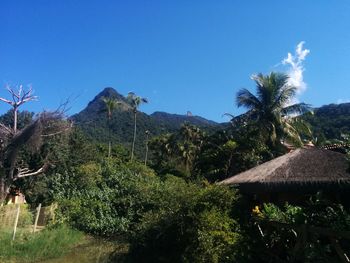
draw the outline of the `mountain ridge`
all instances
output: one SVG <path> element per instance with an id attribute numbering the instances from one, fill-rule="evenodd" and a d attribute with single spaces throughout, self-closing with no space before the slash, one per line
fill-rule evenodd
<path id="1" fill-rule="evenodd" d="M 128 148 L 131 147 L 131 143 L 133 135 L 133 131 L 134 117 L 131 106 L 125 96 L 121 95 L 113 88 L 107 87 L 95 96 L 82 111 L 69 117 L 80 127 L 89 139 L 98 142 L 107 143 L 111 139 L 113 143 L 118 143 L 123 145 Z M 155 112 L 150 115 L 138 110 L 137 117 L 137 125 L 136 150 L 141 151 L 145 144 L 146 131 L 150 132 L 151 136 L 156 136 L 161 134 L 173 132 L 177 130 L 186 122 L 200 127 L 204 129 L 214 127 L 220 125 L 212 121 L 199 116 L 189 116 L 177 114 L 173 114 L 164 112 Z M 123 103 L 122 105 L 116 108 L 113 114 L 108 126 L 107 115 L 105 111 L 105 105 L 102 99 L 105 97 L 112 97 Z M 109 137 L 109 129 L 111 132 L 111 137 Z"/>
<path id="2" fill-rule="evenodd" d="M 126 97 L 117 92 L 114 88 L 107 87 L 95 96 L 82 111 L 70 117 L 88 136 L 92 140 L 105 143 L 109 140 L 109 128 L 112 132 L 112 141 L 123 145 L 129 148 L 132 139 L 133 127 L 133 113 Z M 145 132 L 150 130 L 151 136 L 156 136 L 161 134 L 174 132 L 180 128 L 182 124 L 189 123 L 208 130 L 229 128 L 229 123 L 218 123 L 200 116 L 184 115 L 160 111 L 156 111 L 151 114 L 147 114 L 138 110 L 137 119 L 137 145 L 144 145 L 146 136 Z M 316 137 L 325 141 L 329 139 L 340 139 L 344 133 L 350 133 L 350 103 L 344 103 L 340 104 L 329 104 L 314 109 L 314 115 L 304 117 L 311 125 Z M 102 99 L 105 97 L 112 97 L 123 103 L 122 106 L 117 108 L 113 114 L 110 126 L 107 125 L 107 119 L 105 111 L 105 105 Z M 232 122 L 237 126 L 243 125 L 247 120 L 247 113 L 234 117 Z"/>

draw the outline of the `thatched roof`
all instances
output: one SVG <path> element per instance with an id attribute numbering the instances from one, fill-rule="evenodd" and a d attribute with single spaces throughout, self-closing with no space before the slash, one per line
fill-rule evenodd
<path id="1" fill-rule="evenodd" d="M 220 182 L 220 184 L 225 184 L 230 185 L 234 184 L 247 186 L 272 187 L 289 186 L 322 185 L 350 185 L 350 174 L 348 170 L 349 164 L 345 155 L 337 152 L 311 147 L 313 148 L 301 148 L 262 164 L 258 166 Z"/>

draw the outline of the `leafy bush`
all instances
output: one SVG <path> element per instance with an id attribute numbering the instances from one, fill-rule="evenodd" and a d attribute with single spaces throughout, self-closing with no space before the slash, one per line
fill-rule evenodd
<path id="1" fill-rule="evenodd" d="M 298 223 L 300 224 L 305 223 L 305 216 L 303 208 L 299 206 L 293 206 L 287 203 L 286 203 L 284 207 L 284 211 L 276 205 L 271 203 L 264 203 L 263 206 L 262 214 L 264 218 L 269 220 L 271 221 L 275 221 L 285 223 Z"/>
<path id="2" fill-rule="evenodd" d="M 264 204 L 260 216 L 257 218 L 259 223 L 261 218 L 264 232 L 264 241 L 268 246 L 269 250 L 287 262 L 292 261 L 294 256 L 302 257 L 303 262 L 329 262 L 329 258 L 338 258 L 327 236 L 322 235 L 316 231 L 308 231 L 307 239 L 300 251 L 296 251 L 294 247 L 300 235 L 304 229 L 309 229 L 309 227 L 319 227 L 336 231 L 350 231 L 350 213 L 341 204 L 330 202 L 319 194 L 312 197 L 308 203 L 302 206 L 294 206 L 287 204 L 281 208 L 273 204 Z M 285 223 L 287 224 L 272 228 L 264 224 L 265 220 Z M 347 252 L 350 247 L 348 242 L 342 242 L 340 238 L 339 242 Z"/>
<path id="3" fill-rule="evenodd" d="M 233 260 L 240 238 L 238 225 L 230 216 L 231 209 L 236 198 L 236 194 L 232 191 L 224 187 L 218 186 L 211 186 L 204 188 L 199 187 L 195 185 L 185 183 L 178 179 L 170 178 L 165 181 L 163 186 L 156 195 L 160 197 L 167 197 L 162 200 L 157 210 L 152 210 L 145 214 L 140 223 L 131 245 L 131 256 L 133 260 L 147 262 L 229 262 Z"/>
<path id="4" fill-rule="evenodd" d="M 79 166 L 72 174 L 58 175 L 55 185 L 55 195 L 56 199 L 60 204 L 60 208 L 58 216 L 59 221 L 67 221 L 73 226 L 86 232 L 98 235 L 107 235 L 122 234 L 130 231 L 131 227 L 138 219 L 143 212 L 149 205 L 146 204 L 149 199 L 149 194 L 161 179 L 156 177 L 153 170 L 139 163 L 122 163 L 118 160 L 112 158 L 101 163 L 96 163 L 92 162 Z"/>
<path id="5" fill-rule="evenodd" d="M 200 186 L 171 175 L 167 175 L 160 178 L 156 176 L 152 170 L 140 164 L 134 163 L 122 164 L 111 159 L 100 164 L 96 163 L 89 163 L 80 167 L 73 175 L 61 175 L 56 186 L 59 190 L 56 195 L 60 205 L 60 219 L 81 230 L 98 235 L 116 236 L 125 235 L 131 239 L 131 258 L 138 261 L 161 262 L 228 262 L 233 259 L 240 239 L 238 223 L 231 216 L 233 206 L 237 199 L 236 193 L 230 189 L 222 186 Z M 77 185 L 78 180 L 84 180 L 83 173 L 87 175 L 88 185 L 81 182 Z M 98 178 L 98 180 L 90 180 L 90 178 Z"/>

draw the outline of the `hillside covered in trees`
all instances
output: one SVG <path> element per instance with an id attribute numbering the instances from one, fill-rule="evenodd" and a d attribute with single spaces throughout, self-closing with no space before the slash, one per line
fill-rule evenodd
<path id="1" fill-rule="evenodd" d="M 312 115 L 305 116 L 305 120 L 311 125 L 314 137 L 320 142 L 325 142 L 333 139 L 338 140 L 344 140 L 346 136 L 350 133 L 350 103 L 343 103 L 341 104 L 331 104 L 323 106 L 319 108 L 314 108 L 314 114 Z"/>
<path id="2" fill-rule="evenodd" d="M 121 144 L 130 150 L 133 134 L 133 111 L 127 99 L 112 88 L 106 88 L 101 92 L 89 103 L 85 109 L 71 117 L 76 126 L 82 129 L 89 139 L 96 142 L 105 143 L 109 141 L 109 129 L 111 129 L 111 139 L 113 143 Z M 218 126 L 218 124 L 214 122 L 198 116 L 192 116 L 164 113 L 166 112 L 156 112 L 150 115 L 142 112 L 138 112 L 137 117 L 137 125 L 136 148 L 138 153 L 143 150 L 146 138 L 146 131 L 149 131 L 151 137 L 176 131 L 186 122 L 197 126 L 201 128 L 208 129 Z M 106 107 L 103 98 L 113 98 L 120 103 L 112 114 L 110 123 L 108 125 Z"/>
<path id="3" fill-rule="evenodd" d="M 122 95 L 112 88 L 105 88 L 102 92 L 97 95 L 87 106 L 84 110 L 70 117 L 78 127 L 80 127 L 89 139 L 96 142 L 105 143 L 109 140 L 109 125 L 111 129 L 111 138 L 113 143 L 122 144 L 129 150 L 131 146 L 133 129 L 133 115 L 132 110 L 126 98 Z M 231 126 L 238 127 L 249 121 L 249 116 L 245 114 L 235 117 L 231 120 L 232 126 L 228 123 L 218 123 L 211 121 L 199 116 L 194 116 L 174 114 L 163 112 L 155 112 L 149 115 L 139 111 L 137 118 L 138 127 L 136 141 L 137 139 L 136 148 L 139 155 L 143 150 L 146 138 L 146 131 L 149 131 L 151 137 L 173 132 L 179 130 L 184 123 L 188 123 L 210 132 L 222 129 L 230 129 Z M 313 138 L 320 143 L 325 143 L 329 140 L 344 140 L 343 135 L 350 133 L 350 103 L 345 103 L 341 104 L 332 104 L 313 109 L 313 115 L 307 114 L 303 118 L 309 124 L 313 134 Z M 108 126 L 105 102 L 101 99 L 106 98 L 114 98 L 121 103 L 112 115 L 111 122 Z"/>

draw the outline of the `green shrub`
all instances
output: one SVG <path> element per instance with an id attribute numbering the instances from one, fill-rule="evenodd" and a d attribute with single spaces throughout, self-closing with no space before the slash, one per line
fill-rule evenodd
<path id="1" fill-rule="evenodd" d="M 262 226 L 265 226 L 264 220 L 275 221 L 288 224 L 289 227 L 270 228 L 264 227 L 264 243 L 268 244 L 269 250 L 287 262 L 293 259 L 293 253 L 300 253 L 293 249 L 299 237 L 301 231 L 300 226 L 305 224 L 306 228 L 311 226 L 340 231 L 350 231 L 350 213 L 340 204 L 331 202 L 318 194 L 312 198 L 308 203 L 301 206 L 294 206 L 287 204 L 283 207 L 279 207 L 271 203 L 263 205 L 262 214 L 258 221 L 262 219 Z M 307 233 L 307 239 L 301 250 L 302 252 L 303 262 L 329 262 L 329 259 L 338 257 L 327 236 L 321 235 L 313 231 Z M 350 249 L 349 244 L 340 239 L 339 241 L 346 252 Z"/>
<path id="2" fill-rule="evenodd" d="M 229 262 L 235 258 L 236 250 L 240 240 L 239 228 L 237 223 L 231 216 L 234 205 L 237 199 L 236 191 L 222 186 L 201 186 L 187 182 L 183 179 L 169 175 L 160 178 L 156 176 L 152 170 L 140 164 L 131 163 L 123 164 L 110 160 L 101 164 L 90 164 L 84 167 L 87 173 L 94 172 L 101 180 L 87 186 L 81 187 L 69 185 L 70 181 L 76 182 L 75 175 L 61 178 L 65 189 L 59 191 L 60 219 L 81 230 L 98 235 L 109 236 L 116 236 L 125 235 L 131 239 L 131 258 L 137 262 Z M 102 169 L 94 169 L 98 166 Z"/>
<path id="3" fill-rule="evenodd" d="M 224 187 L 218 186 L 211 186 L 204 188 L 171 179 L 165 181 L 158 195 L 162 197 L 165 196 L 168 198 L 162 199 L 161 206 L 156 210 L 152 210 L 145 214 L 140 223 L 131 245 L 131 258 L 136 261 L 149 262 L 229 262 L 235 258 L 236 249 L 240 238 L 238 224 L 229 216 L 236 196 L 234 192 Z"/>
<path id="4" fill-rule="evenodd" d="M 147 197 L 152 188 L 160 180 L 154 174 L 153 170 L 137 163 L 131 163 L 123 164 L 112 159 L 101 163 L 91 163 L 81 166 L 76 174 L 66 175 L 61 175 L 61 179 L 59 188 L 56 194 L 56 199 L 60 204 L 58 214 L 59 221 L 68 221 L 72 226 L 89 233 L 108 236 L 125 233 L 129 231 L 133 223 L 135 223 L 146 208 Z M 75 183 L 88 180 L 90 183 Z M 99 179 L 90 182 L 91 177 Z M 83 178 L 85 173 L 89 179 Z"/>

